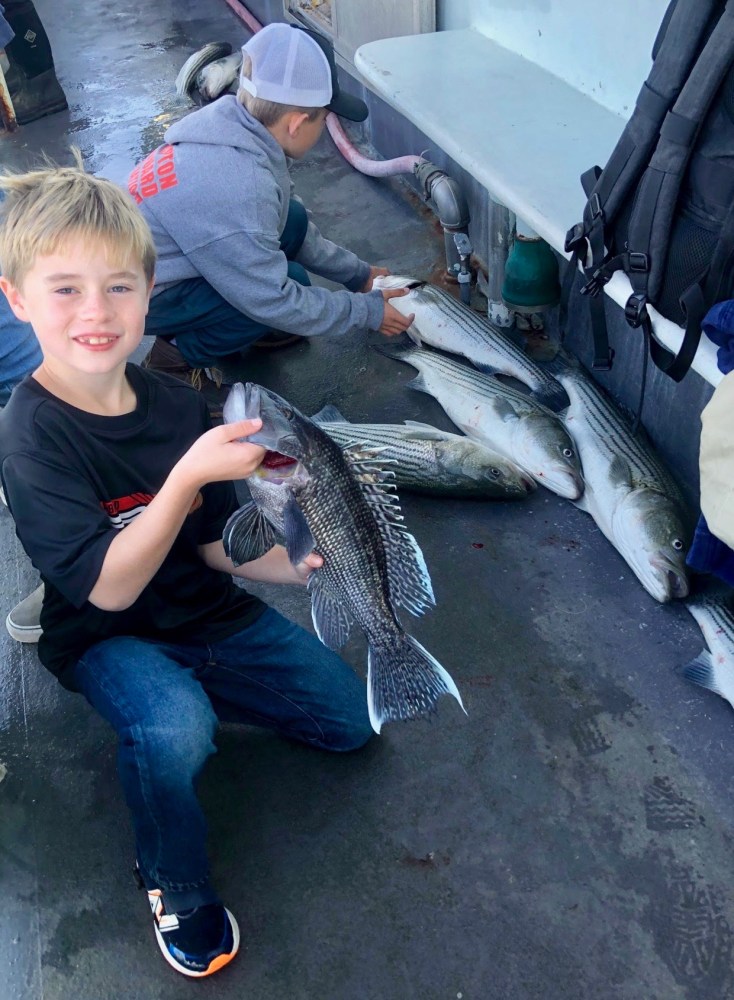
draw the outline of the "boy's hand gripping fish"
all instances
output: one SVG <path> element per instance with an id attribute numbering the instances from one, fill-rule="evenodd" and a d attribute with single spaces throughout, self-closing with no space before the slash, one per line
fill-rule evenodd
<path id="1" fill-rule="evenodd" d="M 238 510 L 226 525 L 223 539 L 225 551 L 236 565 L 261 557 L 281 538 L 294 565 L 314 549 L 325 559 L 322 567 L 312 572 L 309 581 L 314 626 L 322 643 L 335 650 L 346 642 L 353 619 L 363 628 L 368 642 L 368 707 L 372 727 L 379 733 L 383 722 L 418 717 L 431 712 L 440 696 L 451 693 L 464 708 L 458 689 L 449 674 L 418 642 L 404 631 L 395 614 L 399 606 L 418 616 L 435 603 L 430 578 L 419 546 L 403 525 L 396 499 L 378 462 L 379 451 L 354 443 L 342 449 L 317 425 L 276 394 L 252 383 L 234 385 L 223 410 L 225 422 L 260 416 L 263 428 L 247 440 L 270 449 L 260 469 L 247 480 L 253 500 Z"/>

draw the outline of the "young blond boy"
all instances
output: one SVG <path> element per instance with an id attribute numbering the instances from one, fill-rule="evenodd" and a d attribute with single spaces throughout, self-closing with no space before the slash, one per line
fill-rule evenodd
<path id="1" fill-rule="evenodd" d="M 364 686 L 348 666 L 313 637 L 234 584 L 232 577 L 303 584 L 320 559 L 314 553 L 294 569 L 279 546 L 256 562 L 235 569 L 224 554 L 221 539 L 224 524 L 237 505 L 232 480 L 250 475 L 262 459 L 263 449 L 239 440 L 261 426 L 258 420 L 211 428 L 204 399 L 180 380 L 135 367 L 127 359 L 141 342 L 156 254 L 148 228 L 132 201 L 117 186 L 75 168 L 44 169 L 0 179 L 7 196 L 0 219 L 1 287 L 18 319 L 31 323 L 44 354 L 40 366 L 18 386 L 0 417 L 0 476 L 19 537 L 45 584 L 39 657 L 68 689 L 79 691 L 114 728 L 119 738 L 118 770 L 133 823 L 139 879 L 148 891 L 157 941 L 166 960 L 181 973 L 195 978 L 212 974 L 235 957 L 239 942 L 238 926 L 211 886 L 205 848 L 205 822 L 193 788 L 213 745 L 218 719 L 259 725 L 317 747 L 340 751 L 361 747 L 370 735 Z"/>
<path id="2" fill-rule="evenodd" d="M 322 236 L 300 201 L 292 198 L 288 161 L 302 158 L 319 139 L 329 110 L 358 122 L 368 117 L 365 103 L 340 89 L 331 43 L 315 32 L 276 22 L 260 30 L 244 47 L 239 90 L 189 115 L 166 131 L 165 142 L 130 174 L 129 187 L 153 233 L 160 263 L 145 332 L 158 334 L 147 364 L 203 386 L 211 399 L 217 395 L 201 370 L 252 344 L 279 346 L 303 336 L 346 335 L 366 327 L 392 336 L 406 330 L 411 321 L 390 305 L 389 299 L 405 290 L 372 291 L 373 278 L 388 271 L 371 265 Z M 336 291 L 310 285 L 309 271 L 346 286 Z"/>

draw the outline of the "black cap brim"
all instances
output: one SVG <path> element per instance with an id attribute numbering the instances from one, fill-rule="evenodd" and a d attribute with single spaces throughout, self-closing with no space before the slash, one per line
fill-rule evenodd
<path id="1" fill-rule="evenodd" d="M 354 122 L 363 122 L 368 116 L 368 109 L 366 103 L 360 99 L 341 90 L 332 101 L 327 106 L 327 110 L 333 112 L 339 116 Z"/>

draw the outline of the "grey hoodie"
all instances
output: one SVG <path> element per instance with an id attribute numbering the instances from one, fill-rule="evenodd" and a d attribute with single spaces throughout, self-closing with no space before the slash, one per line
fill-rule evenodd
<path id="1" fill-rule="evenodd" d="M 162 286 L 201 276 L 235 307 L 249 317 L 274 329 L 305 335 L 342 334 L 361 328 L 379 329 L 385 312 L 382 292 L 358 293 L 369 277 L 369 265 L 352 253 L 323 238 L 312 221 L 296 260 L 311 272 L 346 285 L 351 291 L 305 287 L 287 276 L 287 259 L 278 244 L 286 222 L 292 187 L 285 153 L 267 129 L 246 111 L 231 94 L 183 118 L 165 132 L 166 144 L 153 151 L 130 175 L 129 187 L 152 231 L 158 253 L 156 284 Z"/>

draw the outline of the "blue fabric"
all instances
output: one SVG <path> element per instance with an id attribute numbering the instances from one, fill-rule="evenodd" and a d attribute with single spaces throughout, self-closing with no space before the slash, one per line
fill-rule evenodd
<path id="1" fill-rule="evenodd" d="M 687 564 L 696 571 L 703 573 L 712 573 L 728 584 L 734 587 L 734 551 L 710 532 L 704 516 L 701 514 L 694 533 L 694 537 L 686 559 Z M 704 317 L 701 328 L 711 341 L 717 345 L 717 365 L 725 375 L 734 370 L 734 300 L 725 300 L 713 306 Z"/>
<path id="2" fill-rule="evenodd" d="M 40 347 L 31 326 L 18 320 L 14 315 L 4 295 L 0 291 L 0 407 L 5 406 L 13 389 L 24 377 L 32 372 L 40 365 L 42 358 Z"/>
<path id="3" fill-rule="evenodd" d="M 14 32 L 7 20 L 3 17 L 4 11 L 4 6 L 0 3 L 0 49 L 4 49 L 7 44 L 14 38 Z"/>
<path id="4" fill-rule="evenodd" d="M 162 887 L 170 909 L 184 909 L 218 900 L 210 884 L 205 845 L 207 826 L 193 787 L 208 757 L 215 751 L 214 741 L 218 720 L 266 727 L 281 735 L 311 746 L 332 751 L 350 751 L 363 746 L 372 734 L 367 711 L 365 684 L 342 659 L 305 631 L 269 607 L 250 627 L 228 639 L 210 644 L 166 645 L 130 637 L 115 637 L 91 647 L 77 663 L 73 680 L 94 708 L 112 725 L 118 736 L 118 771 L 133 822 L 139 864 L 148 885 Z"/>
<path id="5" fill-rule="evenodd" d="M 163 290 L 152 297 L 146 322 L 146 334 L 153 334 L 176 340 L 176 345 L 188 363 L 195 367 L 209 365 L 244 348 L 268 332 L 268 327 L 249 318 L 224 299 L 203 277 L 179 282 Z M 288 260 L 288 276 L 302 285 L 311 285 L 310 279 L 304 267 L 292 259 L 298 253 L 307 232 L 308 220 L 306 210 L 300 202 L 291 199 L 286 224 L 279 245 Z M 243 272 L 242 281 L 247 282 L 247 274 Z"/>

